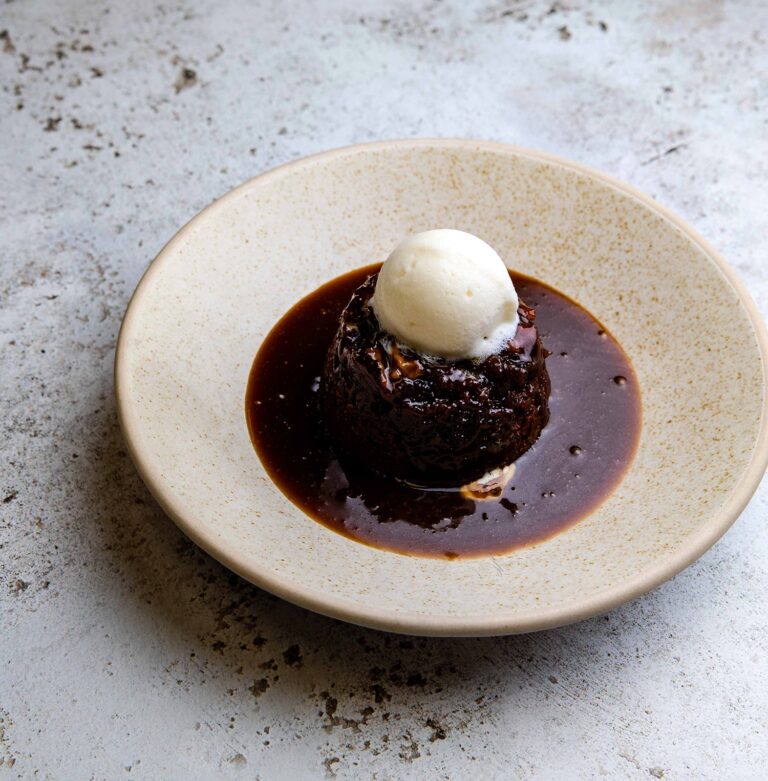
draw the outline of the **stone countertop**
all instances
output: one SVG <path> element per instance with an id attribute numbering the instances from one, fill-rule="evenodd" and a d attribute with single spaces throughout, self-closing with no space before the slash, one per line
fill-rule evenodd
<path id="1" fill-rule="evenodd" d="M 241 581 L 193 546 L 157 508 L 128 459 L 116 423 L 112 368 L 116 335 L 129 297 L 148 262 L 182 223 L 232 186 L 277 164 L 327 148 L 388 137 L 461 136 L 513 142 L 568 156 L 626 179 L 685 217 L 735 265 L 764 315 L 768 314 L 768 7 L 762 0 L 637 3 L 562 1 L 411 2 L 147 2 L 7 0 L 0 6 L 0 142 L 2 250 L 0 256 L 0 449 L 0 778 L 73 779 L 424 779 L 763 778 L 768 760 L 768 633 L 765 598 L 768 588 L 768 490 L 764 484 L 733 529 L 697 563 L 658 590 L 605 616 L 537 635 L 471 640 L 407 638 L 357 628 L 295 608 Z"/>

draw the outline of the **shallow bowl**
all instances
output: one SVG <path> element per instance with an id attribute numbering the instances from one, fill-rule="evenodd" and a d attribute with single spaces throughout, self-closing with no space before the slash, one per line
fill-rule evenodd
<path id="1" fill-rule="evenodd" d="M 429 635 L 487 635 L 531 631 L 572 622 L 607 610 L 657 586 L 695 560 L 728 529 L 755 490 L 768 460 L 765 392 L 768 339 L 754 304 L 725 262 L 689 226 L 638 191 L 603 174 L 553 156 L 501 144 L 460 140 L 414 140 L 376 143 L 336 150 L 291 163 L 247 182 L 212 204 L 181 230 L 153 261 L 132 298 L 121 330 L 115 362 L 119 416 L 132 458 L 156 500 L 190 538 L 228 567 L 254 583 L 290 601 L 340 619 L 393 631 Z M 436 227 L 455 227 L 482 236 L 513 268 L 548 282 L 583 304 L 614 333 L 633 361 L 642 388 L 643 424 L 637 455 L 618 488 L 589 517 L 547 541 L 503 555 L 455 561 L 399 555 L 353 542 L 307 517 L 274 486 L 252 448 L 244 415 L 244 394 L 253 357 L 273 323 L 302 296 L 346 270 L 382 259 L 405 234 Z"/>

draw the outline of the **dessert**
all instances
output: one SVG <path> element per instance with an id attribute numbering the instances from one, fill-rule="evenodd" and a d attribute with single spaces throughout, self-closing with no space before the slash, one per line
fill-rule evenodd
<path id="1" fill-rule="evenodd" d="M 371 329 L 358 339 L 374 340 L 371 298 L 383 267 L 380 263 L 358 268 L 326 283 L 290 308 L 265 338 L 252 365 L 246 395 L 246 417 L 252 442 L 266 473 L 287 498 L 314 520 L 356 541 L 399 553 L 452 559 L 503 553 L 552 536 L 579 521 L 610 495 L 631 462 L 639 437 L 641 416 L 639 386 L 629 358 L 601 323 L 575 302 L 543 282 L 504 269 L 523 305 L 517 305 L 518 322 L 511 341 L 526 339 L 530 356 L 537 344 L 547 346 L 548 399 L 544 391 L 543 373 L 529 375 L 531 408 L 521 410 L 520 420 L 533 421 L 530 432 L 518 431 L 514 438 L 523 455 L 490 470 L 478 479 L 465 476 L 487 468 L 475 451 L 472 469 L 448 447 L 433 448 L 428 459 L 430 466 L 410 482 L 387 473 L 398 454 L 393 446 L 386 464 L 369 467 L 378 454 L 351 455 L 339 441 L 354 424 L 351 414 L 335 416 L 330 407 L 327 366 L 340 346 L 357 380 L 371 383 L 364 391 L 371 400 L 381 395 L 381 375 L 355 360 L 361 352 L 339 344 L 342 319 Z M 494 363 L 504 347 L 484 358 L 447 358 L 399 346 L 386 354 L 390 385 L 397 371 L 415 384 L 424 376 L 406 377 L 429 363 L 432 381 L 438 383 L 459 367 L 469 367 L 477 389 L 487 380 L 488 393 L 499 393 L 489 371 L 479 374 L 480 365 Z M 376 427 L 373 403 L 363 417 Z M 412 453 L 399 466 L 405 470 L 413 467 Z M 544 399 L 536 416 L 533 409 L 537 395 Z M 512 449 L 499 456 L 500 462 L 515 456 Z M 490 317 L 484 324 L 509 324 Z M 435 482 L 421 485 L 427 472 Z M 465 456 L 474 453 L 467 438 Z M 464 369 L 454 385 L 461 389 Z M 531 307 L 536 321 L 528 328 Z M 382 397 L 375 404 L 387 407 Z"/>
<path id="2" fill-rule="evenodd" d="M 414 235 L 398 246 L 379 271 L 356 290 L 344 311 L 325 364 L 322 387 L 324 420 L 338 452 L 381 473 L 419 485 L 460 485 L 514 461 L 535 442 L 550 416 L 547 404 L 550 388 L 543 347 L 534 324 L 535 310 L 520 302 L 509 274 L 498 255 L 480 239 L 460 231 L 438 230 Z"/>

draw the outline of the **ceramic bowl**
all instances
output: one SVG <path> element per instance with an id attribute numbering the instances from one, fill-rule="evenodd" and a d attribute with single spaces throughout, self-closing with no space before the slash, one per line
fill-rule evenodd
<path id="1" fill-rule="evenodd" d="M 431 635 L 486 635 L 531 631 L 572 622 L 605 611 L 657 586 L 700 556 L 730 527 L 755 489 L 768 461 L 766 414 L 766 332 L 753 303 L 727 264 L 690 227 L 638 191 L 598 172 L 549 155 L 500 144 L 459 140 L 408 140 L 343 148 L 291 163 L 245 183 L 204 210 L 172 239 L 148 269 L 132 298 L 120 334 L 116 362 L 116 383 L 120 420 L 133 460 L 157 501 L 186 534 L 218 560 L 248 580 L 292 602 L 344 620 L 398 632 Z M 303 514 L 271 482 L 251 445 L 244 415 L 244 396 L 251 362 L 268 330 L 291 305 L 324 282 L 352 268 L 383 259 L 404 234 L 449 225 L 481 236 L 518 270 L 546 281 L 581 303 L 605 323 L 631 356 L 643 391 L 643 426 L 636 458 L 616 491 L 586 519 L 547 541 L 508 554 L 461 561 L 414 557 L 378 550 L 342 537 Z"/>

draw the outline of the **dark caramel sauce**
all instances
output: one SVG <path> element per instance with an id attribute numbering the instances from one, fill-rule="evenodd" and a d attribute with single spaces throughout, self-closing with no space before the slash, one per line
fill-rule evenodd
<path id="1" fill-rule="evenodd" d="M 576 303 L 540 281 L 510 272 L 521 299 L 536 309 L 536 323 L 544 346 L 552 353 L 546 360 L 552 384 L 550 421 L 533 447 L 516 461 L 514 475 L 501 493 L 485 502 L 464 497 L 459 490 L 421 490 L 339 461 L 329 445 L 320 414 L 319 383 L 326 352 L 334 337 L 340 315 L 356 288 L 381 266 L 377 264 L 348 273 L 325 284 L 291 308 L 267 335 L 252 366 L 246 397 L 246 415 L 253 444 L 268 474 L 283 493 L 309 516 L 341 534 L 370 545 L 407 554 L 453 558 L 497 554 L 550 537 L 579 521 L 610 495 L 632 460 L 639 439 L 641 408 L 638 382 L 628 357 L 598 321 Z"/>

